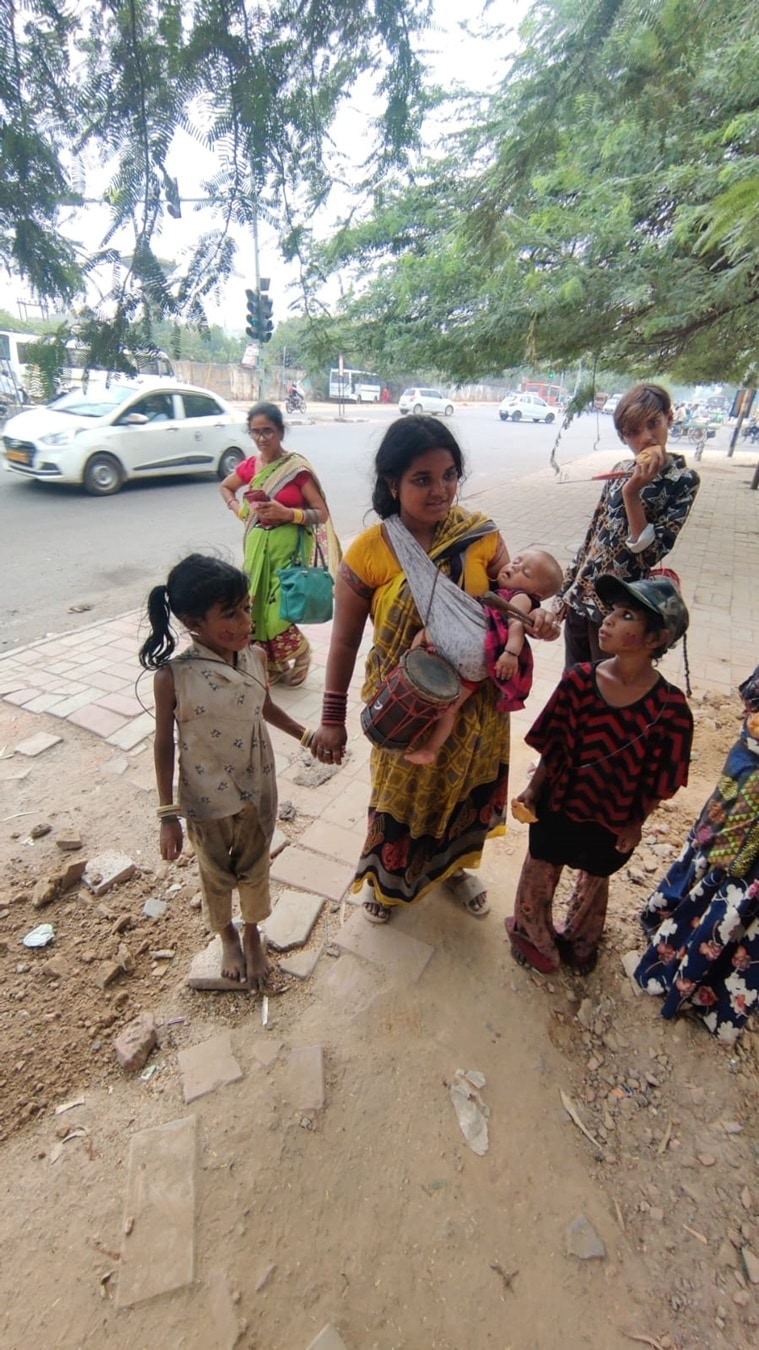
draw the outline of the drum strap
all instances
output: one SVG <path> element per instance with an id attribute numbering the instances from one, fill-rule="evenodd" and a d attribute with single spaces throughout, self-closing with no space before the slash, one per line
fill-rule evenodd
<path id="1" fill-rule="evenodd" d="M 454 667 L 462 678 L 477 682 L 486 679 L 485 646 L 487 619 L 482 606 L 443 574 L 396 514 L 384 520 L 384 527 L 405 574 L 417 608 L 434 646 Z"/>

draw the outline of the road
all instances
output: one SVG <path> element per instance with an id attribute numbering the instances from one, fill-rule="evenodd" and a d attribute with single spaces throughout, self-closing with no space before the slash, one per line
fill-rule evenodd
<path id="1" fill-rule="evenodd" d="M 61 633 L 142 605 L 151 586 L 163 581 L 173 563 L 190 551 L 220 551 L 232 561 L 240 559 L 240 526 L 229 512 L 223 510 L 215 481 L 209 478 L 131 484 L 115 496 L 95 500 L 79 490 L 22 480 L 0 469 L 0 536 L 4 541 L 0 652 L 54 633 Z M 376 407 L 349 412 L 345 423 L 323 420 L 290 428 L 286 444 L 307 456 L 322 480 L 339 537 L 350 540 L 369 519 L 372 459 L 386 426 L 397 415 L 395 408 Z M 493 406 L 463 408 L 449 423 L 464 448 L 468 470 L 463 496 L 476 498 L 481 507 L 489 486 L 535 471 L 547 464 L 558 431 L 554 425 L 501 423 Z M 565 462 L 589 452 L 596 434 L 596 419 L 584 416 L 563 435 L 558 458 Z M 615 443 L 611 418 L 602 418 L 603 445 Z M 77 605 L 90 606 L 85 612 L 71 612 Z"/>

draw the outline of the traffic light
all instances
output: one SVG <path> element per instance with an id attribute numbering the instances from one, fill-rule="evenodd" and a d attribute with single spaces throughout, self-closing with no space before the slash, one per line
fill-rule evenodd
<path id="1" fill-rule="evenodd" d="M 270 341 L 272 337 L 274 326 L 272 315 L 273 311 L 273 302 L 270 296 L 264 293 L 259 295 L 259 322 L 260 342 L 265 343 Z"/>
<path id="2" fill-rule="evenodd" d="M 260 312 L 260 297 L 258 292 L 249 288 L 245 291 L 247 308 L 245 334 L 253 341 L 259 341 L 261 337 Z"/>

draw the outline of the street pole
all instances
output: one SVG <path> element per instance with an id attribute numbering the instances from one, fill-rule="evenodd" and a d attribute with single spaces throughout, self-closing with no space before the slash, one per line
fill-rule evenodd
<path id="1" fill-rule="evenodd" d="M 254 248 L 254 260 L 255 292 L 259 293 L 260 279 L 258 220 L 257 208 L 254 202 L 252 225 Z M 264 343 L 259 339 L 259 351 L 257 363 L 258 385 L 258 402 L 264 398 Z"/>

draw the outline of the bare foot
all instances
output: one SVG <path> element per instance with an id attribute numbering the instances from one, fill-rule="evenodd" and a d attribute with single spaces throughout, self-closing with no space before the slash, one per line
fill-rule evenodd
<path id="1" fill-rule="evenodd" d="M 242 983 L 245 981 L 246 971 L 246 963 L 237 928 L 231 921 L 219 934 L 222 945 L 222 959 L 221 974 L 224 978 Z"/>
<path id="2" fill-rule="evenodd" d="M 243 946 L 247 970 L 247 984 L 249 992 L 264 992 L 267 980 L 270 973 L 270 966 L 257 924 L 249 924 L 244 925 L 243 934 Z"/>
<path id="3" fill-rule="evenodd" d="M 404 754 L 404 758 L 408 763 L 423 765 L 430 765 L 435 763 L 437 756 L 437 751 L 428 747 L 422 747 L 417 749 L 408 751 Z"/>

